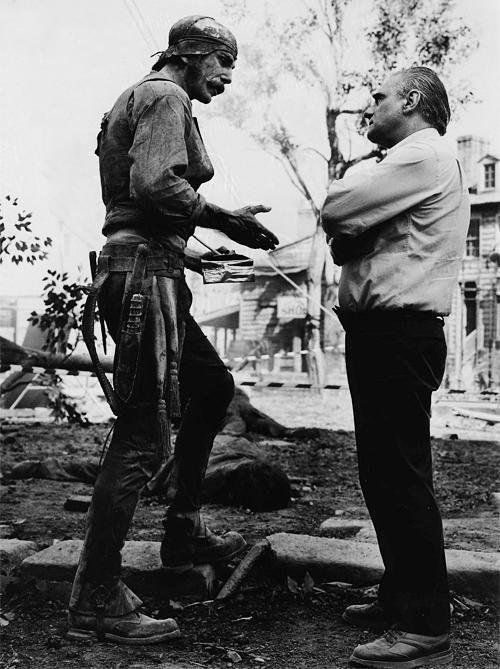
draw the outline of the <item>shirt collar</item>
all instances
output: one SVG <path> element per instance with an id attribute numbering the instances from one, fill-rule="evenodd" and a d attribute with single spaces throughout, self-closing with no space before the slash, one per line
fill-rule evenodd
<path id="1" fill-rule="evenodd" d="M 173 81 L 166 76 L 163 72 L 154 70 L 152 70 L 146 75 L 142 78 L 146 80 L 152 78 L 159 79 L 163 79 L 169 81 Z"/>
<path id="2" fill-rule="evenodd" d="M 428 127 L 417 131 L 409 135 L 399 142 L 392 147 L 387 150 L 387 155 L 398 149 L 406 144 L 414 141 L 430 139 L 436 136 L 439 136 L 437 129 L 432 127 Z"/>

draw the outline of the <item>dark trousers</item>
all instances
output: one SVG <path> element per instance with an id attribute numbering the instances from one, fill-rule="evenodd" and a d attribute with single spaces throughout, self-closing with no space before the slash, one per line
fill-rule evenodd
<path id="1" fill-rule="evenodd" d="M 154 397 L 155 375 L 150 333 L 146 329 L 143 360 L 138 376 L 135 396 L 143 406 L 129 410 L 117 419 L 109 448 L 97 478 L 87 522 L 87 531 L 70 607 L 78 610 L 80 595 L 85 584 L 91 583 L 93 587 L 102 584 L 111 590 L 119 583 L 121 563 L 121 551 L 142 489 L 158 469 L 161 457 L 156 433 L 155 406 L 147 406 Z M 214 438 L 221 426 L 234 392 L 233 378 L 210 343 L 188 312 L 184 314 L 185 336 L 179 372 L 182 417 L 174 451 L 173 484 L 175 491 L 169 510 L 181 512 L 198 511 L 201 505 L 202 485 Z M 113 274 L 108 278 L 103 291 L 103 308 L 110 333 L 115 340 L 118 332 L 125 275 Z M 186 302 L 189 291 L 183 284 L 180 299 Z M 120 605 L 118 613 L 124 613 L 127 606 Z M 127 596 L 129 603 L 134 599 Z"/>
<path id="2" fill-rule="evenodd" d="M 442 319 L 431 314 L 404 312 L 370 312 L 365 315 L 338 314 L 346 330 L 346 363 L 353 408 L 361 488 L 375 528 L 385 569 L 379 590 L 379 602 L 397 619 L 399 629 L 417 634 L 440 635 L 449 631 L 449 598 L 441 519 L 434 492 L 430 440 L 431 393 L 439 387 L 444 373 L 446 353 Z"/>

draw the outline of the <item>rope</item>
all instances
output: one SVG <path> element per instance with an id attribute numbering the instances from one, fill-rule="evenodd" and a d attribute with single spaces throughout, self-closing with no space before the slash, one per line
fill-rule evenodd
<path id="1" fill-rule="evenodd" d="M 272 268 L 290 284 L 294 287 L 296 291 L 300 293 L 313 303 L 317 304 L 316 300 L 309 296 L 306 291 L 299 286 L 283 272 L 275 265 L 271 262 L 267 254 L 263 256 L 265 259 Z M 320 303 L 319 308 L 326 314 L 337 322 L 337 319 L 332 312 L 328 310 Z"/>

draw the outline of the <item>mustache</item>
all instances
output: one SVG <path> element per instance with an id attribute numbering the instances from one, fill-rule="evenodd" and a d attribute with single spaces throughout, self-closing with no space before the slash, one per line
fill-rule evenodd
<path id="1" fill-rule="evenodd" d="M 225 90 L 225 85 L 219 82 L 213 81 L 209 82 L 210 87 L 215 90 L 216 93 L 219 94 L 223 93 Z"/>

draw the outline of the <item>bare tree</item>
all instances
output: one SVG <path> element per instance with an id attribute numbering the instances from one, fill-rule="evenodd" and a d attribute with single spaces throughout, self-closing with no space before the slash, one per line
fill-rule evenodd
<path id="1" fill-rule="evenodd" d="M 312 380 L 319 385 L 323 380 L 323 364 L 320 344 L 321 288 L 325 273 L 333 274 L 319 218 L 320 208 L 330 182 L 343 177 L 348 169 L 363 161 L 382 157 L 382 152 L 362 138 L 363 116 L 372 86 L 386 77 L 388 71 L 416 64 L 431 66 L 443 77 L 449 90 L 452 107 L 456 108 L 473 97 L 468 87 L 459 79 L 457 65 L 477 46 L 469 30 L 456 15 L 453 0 L 293 0 L 289 3 L 278 3 L 272 0 L 223 0 L 227 24 L 238 27 L 237 33 L 245 35 L 234 89 L 221 105 L 223 116 L 250 134 L 259 145 L 279 161 L 292 183 L 309 205 L 317 221 L 307 272 L 308 310 L 306 336 Z"/>

